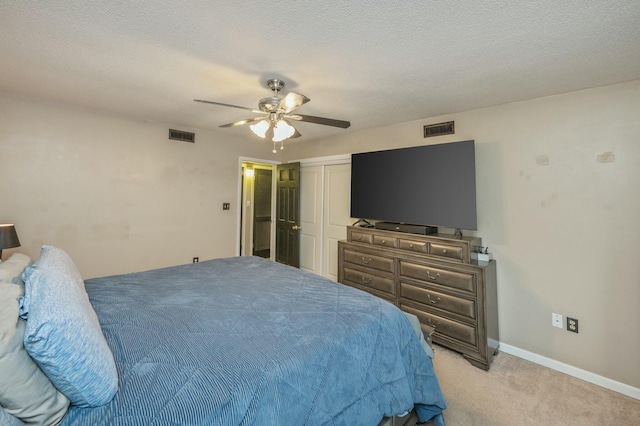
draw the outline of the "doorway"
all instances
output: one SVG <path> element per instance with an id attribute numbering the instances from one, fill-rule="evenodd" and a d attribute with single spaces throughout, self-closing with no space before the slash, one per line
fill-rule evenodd
<path id="1" fill-rule="evenodd" d="M 300 236 L 299 193 L 300 163 L 289 163 L 285 164 L 264 162 L 257 160 L 240 158 L 239 201 L 239 212 L 238 224 L 239 234 L 237 252 L 240 256 L 258 256 L 299 268 L 299 242 Z"/>
<path id="2" fill-rule="evenodd" d="M 240 231 L 239 252 L 240 256 L 249 256 L 253 255 L 273 260 L 274 247 L 274 232 L 273 220 L 275 204 L 274 173 L 275 166 L 271 164 L 248 161 L 241 161 L 241 183 L 240 196 L 241 200 L 240 219 Z"/>

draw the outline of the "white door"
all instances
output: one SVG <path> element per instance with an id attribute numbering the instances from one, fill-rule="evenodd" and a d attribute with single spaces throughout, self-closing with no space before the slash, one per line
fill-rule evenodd
<path id="1" fill-rule="evenodd" d="M 300 172 L 300 268 L 317 274 L 321 276 L 322 254 L 322 204 L 323 166 L 302 166 Z"/>
<path id="2" fill-rule="evenodd" d="M 339 164 L 302 166 L 300 174 L 300 215 L 301 219 L 300 242 L 300 268 L 331 279 L 337 282 L 337 242 L 346 238 L 346 227 L 351 223 L 350 212 L 350 164 Z"/>
<path id="3" fill-rule="evenodd" d="M 323 268 L 322 275 L 337 282 L 338 260 L 338 241 L 346 239 L 346 227 L 351 223 L 350 212 L 350 206 L 351 164 L 339 164 L 325 166 L 324 180 L 323 215 Z"/>

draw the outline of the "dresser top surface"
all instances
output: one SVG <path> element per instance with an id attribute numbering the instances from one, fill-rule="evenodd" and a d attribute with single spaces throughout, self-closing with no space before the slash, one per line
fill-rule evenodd
<path id="1" fill-rule="evenodd" d="M 441 233 L 431 234 L 422 234 L 393 231 L 367 227 L 351 226 L 346 227 L 353 231 L 362 232 L 391 235 L 397 237 L 401 237 L 409 239 L 418 237 L 421 238 L 425 237 L 439 239 L 445 241 L 459 241 L 474 242 L 481 239 L 480 237 L 470 236 L 462 236 L 462 238 L 457 238 L 452 234 Z"/>

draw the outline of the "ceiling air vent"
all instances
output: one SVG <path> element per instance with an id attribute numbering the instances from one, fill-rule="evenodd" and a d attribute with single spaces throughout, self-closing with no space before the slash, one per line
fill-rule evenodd
<path id="1" fill-rule="evenodd" d="M 195 133 L 172 129 L 169 129 L 169 139 L 187 142 L 194 143 L 195 143 Z"/>
<path id="2" fill-rule="evenodd" d="M 442 123 L 427 125 L 424 126 L 424 138 L 445 135 L 454 134 L 455 130 L 454 121 L 449 121 L 451 122 L 446 122 Z"/>

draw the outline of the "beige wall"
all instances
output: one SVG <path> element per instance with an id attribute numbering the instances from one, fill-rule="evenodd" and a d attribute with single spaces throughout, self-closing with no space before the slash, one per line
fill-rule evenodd
<path id="1" fill-rule="evenodd" d="M 502 343 L 570 365 L 636 388 L 640 388 L 640 196 L 640 80 L 630 83 L 599 88 L 351 133 L 318 142 L 300 141 L 288 145 L 284 155 L 291 160 L 399 147 L 472 139 L 476 140 L 476 157 L 478 224 L 477 234 L 496 256 L 498 268 L 500 338 Z M 456 135 L 427 139 L 422 138 L 422 125 L 455 119 Z M 579 318 L 580 333 L 576 334 L 550 326 L 552 312 Z"/>
<path id="2" fill-rule="evenodd" d="M 235 255 L 237 248 L 239 156 L 256 157 L 271 156 L 269 148 L 234 138 L 233 132 L 211 132 L 159 123 L 134 121 L 89 111 L 7 96 L 0 97 L 0 222 L 15 222 L 22 245 L 20 249 L 3 251 L 5 260 L 13 251 L 21 251 L 37 259 L 42 244 L 56 245 L 69 252 L 85 278 L 129 272 L 190 262 L 197 255 L 201 260 Z M 168 127 L 196 132 L 196 144 L 168 140 Z M 223 202 L 231 202 L 231 211 L 222 211 Z"/>
<path id="3" fill-rule="evenodd" d="M 468 139 L 476 139 L 479 235 L 495 255 L 498 265 L 500 341 L 640 389 L 640 263 L 637 259 L 640 236 L 640 81 L 439 117 L 353 133 L 318 142 L 300 140 L 287 145 L 284 153 L 289 160 Z M 237 238 L 239 157 L 271 158 L 270 149 L 235 137 L 231 132 L 196 131 L 196 145 L 167 140 L 167 124 L 134 121 L 83 110 L 0 95 L 0 222 L 15 222 L 23 245 L 19 250 L 36 258 L 42 243 L 58 245 L 69 252 L 86 278 L 191 262 L 193 255 L 204 259 L 236 255 Z M 423 140 L 422 125 L 447 120 L 456 120 L 456 135 Z M 580 334 L 550 327 L 552 311 L 580 319 Z M 231 211 L 222 211 L 222 202 L 231 202 Z M 15 250 L 4 250 L 5 258 Z"/>

